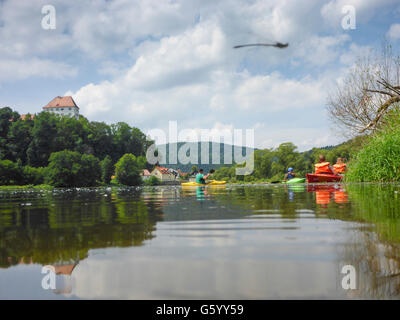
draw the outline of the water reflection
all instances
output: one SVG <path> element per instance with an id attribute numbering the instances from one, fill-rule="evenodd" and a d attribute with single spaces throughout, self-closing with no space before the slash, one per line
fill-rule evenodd
<path id="1" fill-rule="evenodd" d="M 47 194 L 43 196 L 33 195 L 28 200 L 25 194 L 15 195 L 11 202 L 1 201 L 0 246 L 0 267 L 7 267 L 18 264 L 31 263 L 60 266 L 67 265 L 74 265 L 88 256 L 89 249 L 109 247 L 125 247 L 142 245 L 144 241 L 152 238 L 156 222 L 162 220 L 162 205 L 154 201 L 145 201 L 141 198 L 139 193 L 101 193 L 88 191 L 77 194 Z M 24 205 L 27 201 L 32 204 L 28 206 Z"/>
<path id="2" fill-rule="evenodd" d="M 209 298 L 400 298 L 400 210 L 398 185 L 360 185 L 326 184 L 328 185 L 211 186 L 183 188 L 178 186 L 158 187 L 112 191 L 111 189 L 0 193 L 0 298 L 140 298 L 144 299 Z M 341 288 L 341 265 L 352 264 L 357 270 L 357 290 L 346 291 Z M 40 286 L 42 276 L 41 267 L 52 264 L 57 275 L 57 288 L 46 293 Z"/>

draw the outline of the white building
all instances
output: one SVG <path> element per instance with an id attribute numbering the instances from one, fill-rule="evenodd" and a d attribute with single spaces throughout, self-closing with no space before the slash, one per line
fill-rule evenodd
<path id="1" fill-rule="evenodd" d="M 76 118 L 80 117 L 79 116 L 79 108 L 71 96 L 67 96 L 61 97 L 59 96 L 55 98 L 45 106 L 43 108 L 44 111 L 52 112 L 57 114 L 64 115 L 73 116 Z"/>

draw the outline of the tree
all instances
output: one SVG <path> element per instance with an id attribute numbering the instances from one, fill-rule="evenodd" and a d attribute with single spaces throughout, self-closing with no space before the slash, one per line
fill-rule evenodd
<path id="1" fill-rule="evenodd" d="M 115 171 L 116 178 L 119 183 L 130 186 L 136 185 L 140 185 L 142 181 L 140 175 L 140 168 L 136 158 L 133 154 L 126 154 L 122 156 L 115 166 L 116 170 Z"/>
<path id="2" fill-rule="evenodd" d="M 21 169 L 18 164 L 15 163 L 9 160 L 0 160 L 0 185 L 13 185 L 13 184 L 17 185 L 21 183 L 22 179 L 22 174 Z"/>
<path id="3" fill-rule="evenodd" d="M 32 166 L 47 166 L 49 157 L 52 152 L 57 151 L 57 146 L 55 140 L 57 134 L 58 116 L 50 113 L 51 112 L 42 112 L 34 118 L 34 125 L 32 131 L 32 140 L 27 151 L 28 163 Z"/>
<path id="4" fill-rule="evenodd" d="M 49 164 L 46 170 L 46 181 L 47 183 L 56 187 L 88 187 L 96 185 L 101 176 L 101 172 L 99 160 L 92 155 L 82 155 L 77 152 L 66 150 L 58 152 L 52 153 L 49 159 Z"/>
<path id="5" fill-rule="evenodd" d="M 26 120 L 19 120 L 12 123 L 9 129 L 8 136 L 8 142 L 7 144 L 10 155 L 11 160 L 16 161 L 21 160 L 24 165 L 28 163 L 27 153 L 28 147 L 32 140 L 32 131 L 34 123 L 31 119 L 29 113 L 25 119 Z"/>
<path id="6" fill-rule="evenodd" d="M 104 159 L 107 155 L 112 156 L 113 154 L 113 137 L 110 126 L 103 122 L 93 122 L 95 121 L 89 123 L 88 142 L 92 149 L 94 155 L 100 159 Z"/>
<path id="7" fill-rule="evenodd" d="M 100 164 L 101 166 L 102 177 L 101 178 L 104 183 L 109 184 L 111 180 L 111 176 L 113 175 L 114 171 L 114 166 L 111 157 L 107 155 L 101 162 Z"/>
<path id="8" fill-rule="evenodd" d="M 0 159 L 8 159 L 10 155 L 9 152 L 7 144 L 7 138 L 9 130 L 11 126 L 14 122 L 19 120 L 20 116 L 17 112 L 14 112 L 11 108 L 7 107 L 3 107 L 5 108 L 0 108 Z"/>
<path id="9" fill-rule="evenodd" d="M 374 132 L 382 127 L 384 115 L 394 107 L 398 106 L 400 102 L 400 56 L 393 55 L 392 48 L 388 43 L 384 43 L 380 55 L 373 52 L 364 57 L 360 57 L 355 65 L 344 78 L 343 82 L 338 84 L 335 92 L 331 94 L 328 100 L 328 112 L 331 119 L 337 124 L 348 132 L 354 134 Z"/>

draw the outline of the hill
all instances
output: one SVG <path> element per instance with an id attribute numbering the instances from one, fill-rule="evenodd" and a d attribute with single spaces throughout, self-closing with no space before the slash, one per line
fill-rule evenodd
<path id="1" fill-rule="evenodd" d="M 164 147 L 166 151 L 166 163 L 160 163 L 161 166 L 174 169 L 179 169 L 185 172 L 191 172 L 193 166 L 204 169 L 206 173 L 211 169 L 216 169 L 222 166 L 227 167 L 232 166 L 235 161 L 235 153 L 244 156 L 249 155 L 256 149 L 244 147 L 235 146 L 228 144 L 212 142 L 180 142 L 176 143 L 170 143 L 163 145 L 157 145 L 159 152 L 162 152 Z M 190 150 L 193 150 L 193 157 L 198 159 L 196 161 L 191 161 L 188 163 L 181 163 L 177 157 L 177 163 L 173 163 L 170 158 L 170 151 L 175 150 L 177 150 L 177 155 L 181 154 L 186 155 L 187 160 L 190 160 Z M 226 164 L 224 154 L 230 150 L 232 156 L 228 158 Z M 204 157 L 206 161 L 201 161 L 203 153 L 204 151 Z M 196 151 L 197 149 L 197 158 L 195 155 Z"/>

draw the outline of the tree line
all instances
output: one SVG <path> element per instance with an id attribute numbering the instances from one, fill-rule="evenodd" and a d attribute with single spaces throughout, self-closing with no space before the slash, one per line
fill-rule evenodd
<path id="1" fill-rule="evenodd" d="M 225 180 L 231 182 L 254 182 L 268 180 L 272 181 L 277 180 L 282 180 L 289 167 L 294 168 L 295 173 L 299 176 L 304 177 L 306 173 L 310 173 L 314 171 L 314 164 L 318 162 L 318 155 L 323 154 L 330 163 L 335 164 L 338 157 L 346 158 L 348 161 L 354 156 L 356 152 L 363 144 L 364 137 L 360 136 L 339 145 L 330 147 L 320 148 L 314 148 L 308 151 L 303 152 L 299 152 L 294 144 L 290 142 L 281 144 L 278 148 L 263 149 L 254 151 L 254 169 L 252 174 L 244 176 L 236 175 L 235 170 L 240 165 L 236 164 L 231 167 L 222 167 L 217 169 L 213 176 L 214 179 L 221 180 Z"/>
<path id="2" fill-rule="evenodd" d="M 141 169 L 148 167 L 145 157 L 146 150 L 153 142 L 140 129 L 130 126 L 124 122 L 109 125 L 103 122 L 90 121 L 81 115 L 78 119 L 73 117 L 63 116 L 47 112 L 42 112 L 32 117 L 28 114 L 23 119 L 19 113 L 8 107 L 0 108 L 0 184 L 35 184 L 46 183 L 56 186 L 95 186 L 98 182 L 109 183 L 117 164 L 121 159 L 120 167 L 125 166 L 125 170 L 120 170 L 119 179 L 129 184 L 139 184 L 139 173 Z M 129 172 L 130 178 L 122 178 L 122 172 Z M 128 171 L 126 162 L 130 166 Z M 135 178 L 131 178 L 134 171 Z"/>

